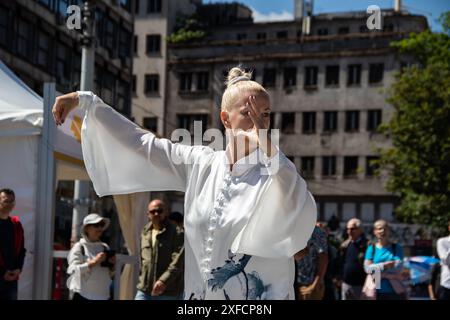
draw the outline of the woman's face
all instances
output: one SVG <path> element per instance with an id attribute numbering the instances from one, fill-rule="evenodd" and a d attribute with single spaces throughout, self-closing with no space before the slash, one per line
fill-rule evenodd
<path id="1" fill-rule="evenodd" d="M 96 224 L 87 225 L 85 228 L 85 232 L 90 241 L 96 242 L 94 241 L 99 241 L 103 233 L 103 229 L 105 225 L 104 222 L 100 222 Z"/>
<path id="2" fill-rule="evenodd" d="M 222 121 L 226 129 L 232 129 L 251 130 L 254 126 L 253 122 L 248 114 L 251 107 L 248 103 L 249 103 L 249 97 L 255 94 L 256 98 L 256 105 L 257 111 L 261 116 L 263 118 L 266 128 L 269 128 L 270 120 L 270 114 L 271 110 L 270 105 L 270 101 L 269 97 L 265 92 L 260 92 L 248 91 L 242 94 L 241 94 L 235 105 L 228 111 L 221 111 L 221 117 Z"/>
<path id="3" fill-rule="evenodd" d="M 381 240 L 382 239 L 387 239 L 389 235 L 389 229 L 387 225 L 383 223 L 379 223 L 381 224 L 376 224 L 374 228 L 374 235 L 375 235 L 377 239 Z"/>

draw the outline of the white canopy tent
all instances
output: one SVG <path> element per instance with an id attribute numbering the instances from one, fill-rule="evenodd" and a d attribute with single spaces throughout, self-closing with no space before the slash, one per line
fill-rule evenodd
<path id="1" fill-rule="evenodd" d="M 44 113 L 44 102 L 48 110 L 55 94 L 54 86 L 46 85 L 45 89 L 46 101 L 35 93 L 12 72 L 1 60 L 0 62 L 0 188 L 9 188 L 14 190 L 16 195 L 16 207 L 12 214 L 19 216 L 25 231 L 25 245 L 27 252 L 25 263 L 19 284 L 19 299 L 45 298 L 49 296 L 53 234 L 54 189 L 56 180 L 89 180 L 83 162 L 80 131 L 82 122 L 82 114 L 73 112 L 63 126 L 56 128 L 50 119 L 49 112 Z M 136 254 L 136 242 L 145 217 L 144 213 L 145 201 L 148 195 L 140 194 L 127 197 L 116 197 L 115 200 L 118 205 L 121 225 L 131 254 Z M 124 276 L 123 287 L 131 288 L 137 273 L 129 268 Z M 121 298 L 131 298 L 132 292 L 123 292 Z M 121 207 L 134 212 L 122 212 Z M 129 223 L 130 218 L 136 223 Z"/>

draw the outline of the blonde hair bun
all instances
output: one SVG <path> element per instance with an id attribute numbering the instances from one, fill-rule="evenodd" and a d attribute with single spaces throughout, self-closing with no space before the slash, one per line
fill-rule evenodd
<path id="1" fill-rule="evenodd" d="M 240 67 L 234 67 L 230 70 L 229 70 L 226 83 L 227 87 L 227 88 L 231 85 L 235 83 L 235 81 L 232 81 L 240 77 L 245 77 L 249 79 L 247 80 L 251 80 L 252 76 L 252 72 L 247 72 L 243 69 Z"/>

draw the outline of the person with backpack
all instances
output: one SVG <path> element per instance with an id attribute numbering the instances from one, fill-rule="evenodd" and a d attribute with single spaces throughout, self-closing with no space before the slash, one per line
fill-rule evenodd
<path id="1" fill-rule="evenodd" d="M 100 239 L 103 233 L 109 226 L 110 220 L 95 213 L 91 213 L 84 218 L 81 232 L 82 237 L 71 249 L 68 256 L 68 273 L 70 276 L 67 282 L 67 286 L 73 294 L 72 300 L 110 300 L 110 292 L 111 278 L 114 272 L 115 260 L 114 252 L 110 250 L 108 245 L 102 242 Z"/>
<path id="2" fill-rule="evenodd" d="M 363 288 L 363 295 L 366 299 L 387 300 L 406 300 L 407 294 L 406 289 L 402 284 L 403 277 L 402 273 L 403 263 L 403 251 L 402 246 L 397 243 L 393 243 L 389 241 L 389 228 L 388 223 L 384 220 L 379 220 L 374 223 L 374 234 L 376 238 L 376 242 L 368 246 L 366 251 L 364 265 L 368 277 Z M 380 273 L 380 284 L 375 283 L 376 287 L 371 286 L 370 282 L 378 278 L 375 273 Z"/>

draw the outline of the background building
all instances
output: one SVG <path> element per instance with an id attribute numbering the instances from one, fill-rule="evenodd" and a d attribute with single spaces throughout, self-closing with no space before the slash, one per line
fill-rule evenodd
<path id="1" fill-rule="evenodd" d="M 132 115 L 135 122 L 145 128 L 161 135 L 164 133 L 165 124 L 164 119 L 164 111 L 166 92 L 167 56 L 167 44 L 166 39 L 168 35 L 172 33 L 176 25 L 176 18 L 182 16 L 189 16 L 196 12 L 196 5 L 200 4 L 202 0 L 171 0 L 167 1 L 157 0 L 151 0 L 145 1 L 141 0 L 136 2 L 135 13 L 135 27 L 133 43 L 134 60 L 133 65 L 133 104 Z"/>
<path id="2" fill-rule="evenodd" d="M 334 216 L 343 221 L 356 216 L 367 222 L 382 218 L 392 221 L 396 198 L 383 188 L 383 179 L 374 177 L 374 166 L 370 161 L 377 158 L 376 148 L 390 146 L 389 138 L 377 132 L 377 127 L 390 118 L 393 108 L 386 103 L 387 91 L 393 82 L 395 74 L 403 65 L 412 62 L 406 57 L 398 56 L 390 47 L 391 42 L 405 37 L 411 32 L 419 32 L 428 28 L 427 18 L 402 11 L 383 10 L 383 30 L 369 30 L 366 25 L 368 14 L 364 12 L 353 12 L 312 15 L 310 11 L 303 9 L 303 15 L 292 21 L 269 23 L 254 23 L 250 20 L 239 22 L 236 16 L 228 20 L 238 22 L 215 25 L 201 41 L 172 44 L 169 48 L 167 90 L 165 106 L 166 137 L 178 126 L 192 131 L 193 121 L 200 121 L 208 128 L 222 128 L 219 118 L 221 96 L 224 89 L 225 76 L 230 68 L 239 64 L 253 70 L 253 77 L 268 90 L 272 98 L 272 126 L 281 130 L 281 148 L 307 180 L 309 187 L 317 200 L 320 220 L 327 220 Z M 238 12 L 230 5 L 231 14 Z"/>
<path id="3" fill-rule="evenodd" d="M 0 1 L 0 59 L 20 77 L 24 82 L 38 93 L 42 94 L 43 82 L 56 82 L 58 91 L 63 92 L 71 91 L 79 89 L 81 65 L 80 31 L 70 30 L 66 27 L 67 6 L 74 4 L 82 6 L 82 0 L 15 0 L 15 1 Z M 129 116 L 131 111 L 132 57 L 132 45 L 133 25 L 132 0 L 113 1 L 109 0 L 97 0 L 95 13 L 97 42 L 94 91 L 124 115 Z"/>

